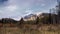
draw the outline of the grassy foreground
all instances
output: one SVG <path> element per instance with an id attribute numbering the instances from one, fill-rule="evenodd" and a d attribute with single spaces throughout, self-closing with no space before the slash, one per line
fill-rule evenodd
<path id="1" fill-rule="evenodd" d="M 0 28 L 0 34 L 60 34 L 60 27 L 58 26 L 56 26 L 54 25 L 55 26 L 51 25 L 53 26 L 49 25 L 45 25 L 38 27 L 34 27 L 34 25 L 30 25 L 28 26 L 24 25 L 22 28 L 16 27 L 5 27 L 5 26 Z M 25 26 L 25 27 L 24 28 L 24 26 Z M 30 26 L 31 26 L 31 27 L 30 28 Z"/>

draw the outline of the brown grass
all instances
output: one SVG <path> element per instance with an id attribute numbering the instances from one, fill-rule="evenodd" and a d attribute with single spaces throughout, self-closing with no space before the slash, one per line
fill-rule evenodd
<path id="1" fill-rule="evenodd" d="M 55 25 L 57 26 L 53 25 L 41 25 L 39 28 L 38 25 L 36 25 L 26 24 L 22 25 L 22 28 L 16 26 L 12 27 L 10 27 L 7 25 L 9 24 L 5 24 L 5 26 L 2 27 L 0 27 L 0 34 L 60 34 L 60 25 Z M 5 27 L 7 26 L 9 27 L 7 27 Z M 37 29 L 37 27 L 38 27 L 38 28 Z"/>

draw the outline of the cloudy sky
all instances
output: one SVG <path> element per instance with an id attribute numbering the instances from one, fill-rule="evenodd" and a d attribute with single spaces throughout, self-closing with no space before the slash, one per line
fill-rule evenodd
<path id="1" fill-rule="evenodd" d="M 19 18 L 29 14 L 34 13 L 44 12 L 48 12 L 50 8 L 54 8 L 55 7 L 57 3 L 56 0 L 0 0 L 0 18 L 10 18 L 19 19 Z"/>

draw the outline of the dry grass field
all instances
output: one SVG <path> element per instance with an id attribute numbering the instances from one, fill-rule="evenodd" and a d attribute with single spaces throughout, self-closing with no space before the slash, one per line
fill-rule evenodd
<path id="1" fill-rule="evenodd" d="M 37 25 L 33 25 L 29 24 L 31 25 L 28 24 L 22 25 L 22 28 L 16 26 L 14 27 L 10 27 L 6 25 L 8 24 L 4 25 L 3 27 L 0 27 L 0 34 L 60 34 L 60 26 L 58 25 L 45 25 L 38 27 Z M 6 28 L 6 26 L 7 26 L 7 27 Z"/>

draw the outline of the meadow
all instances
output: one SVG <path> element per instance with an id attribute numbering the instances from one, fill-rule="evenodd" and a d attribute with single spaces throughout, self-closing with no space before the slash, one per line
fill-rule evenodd
<path id="1" fill-rule="evenodd" d="M 60 25 L 45 25 L 47 24 L 43 25 L 35 25 L 27 24 L 19 25 L 23 27 L 16 26 L 12 26 L 12 27 L 6 25 L 8 24 L 6 24 L 4 25 L 2 26 L 4 27 L 0 27 L 0 34 L 60 34 Z"/>

